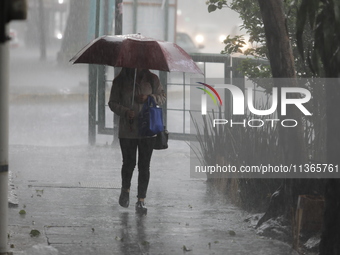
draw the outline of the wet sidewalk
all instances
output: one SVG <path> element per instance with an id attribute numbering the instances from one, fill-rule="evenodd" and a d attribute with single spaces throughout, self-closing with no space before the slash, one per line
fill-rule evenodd
<path id="1" fill-rule="evenodd" d="M 250 216 L 233 205 L 224 197 L 220 195 L 204 180 L 189 178 L 189 167 L 190 147 L 186 142 L 170 140 L 168 150 L 154 152 L 151 164 L 151 178 L 146 201 L 148 209 L 147 216 L 140 217 L 135 214 L 134 205 L 136 198 L 137 170 L 135 170 L 131 188 L 130 207 L 126 209 L 119 206 L 121 156 L 119 146 L 111 147 L 112 137 L 107 136 L 103 139 L 98 139 L 98 146 L 87 146 L 87 88 L 86 84 L 87 76 L 86 67 L 59 68 L 51 56 L 44 64 L 39 62 L 36 53 L 21 49 L 12 54 L 11 65 L 10 104 L 10 169 L 17 206 L 9 208 L 9 244 L 13 253 L 23 255 L 61 255 L 164 254 L 168 255 L 175 254 L 233 254 L 283 255 L 294 254 L 288 244 L 258 236 L 245 220 Z M 70 100 L 63 100 L 67 96 Z"/>
<path id="2" fill-rule="evenodd" d="M 281 242 L 260 237 L 243 220 L 249 216 L 234 206 L 209 187 L 205 180 L 189 179 L 189 147 L 185 142 L 171 141 L 169 150 L 154 152 L 151 168 L 151 179 L 147 197 L 148 215 L 141 217 L 135 214 L 134 207 L 136 192 L 136 171 L 132 183 L 130 208 L 124 209 L 117 204 L 120 190 L 120 171 L 121 157 L 118 147 L 104 146 L 94 146 L 52 147 L 15 145 L 11 147 L 11 169 L 13 173 L 13 180 L 17 190 L 19 205 L 15 208 L 10 208 L 10 237 L 9 242 L 15 254 L 102 254 L 229 254 L 283 254 L 292 254 L 290 246 Z M 40 234 L 36 237 L 30 236 L 31 230 L 38 230 Z M 26 214 L 19 214 L 22 209 Z"/>

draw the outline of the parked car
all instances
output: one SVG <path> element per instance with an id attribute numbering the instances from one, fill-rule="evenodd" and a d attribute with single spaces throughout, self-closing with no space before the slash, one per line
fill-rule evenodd
<path id="1" fill-rule="evenodd" d="M 187 33 L 181 32 L 177 32 L 176 35 L 176 44 L 178 45 L 186 51 L 186 52 L 191 53 L 196 53 L 200 52 L 200 47 L 197 47 L 193 40 L 191 38 Z"/>
<path id="2" fill-rule="evenodd" d="M 197 25 L 193 31 L 194 38 L 197 44 L 200 45 L 204 45 L 204 50 L 202 50 L 206 53 L 220 53 L 224 48 L 223 40 L 226 39 L 226 34 L 223 28 L 223 26 L 218 26 L 211 24 L 199 24 L 201 25 Z"/>

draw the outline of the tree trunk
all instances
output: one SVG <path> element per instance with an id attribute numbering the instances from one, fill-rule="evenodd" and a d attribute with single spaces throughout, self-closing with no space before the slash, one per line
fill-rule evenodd
<path id="1" fill-rule="evenodd" d="M 67 62 L 81 49 L 89 42 L 88 33 L 89 35 L 89 17 L 90 13 L 89 8 L 89 0 L 82 1 L 74 0 L 70 0 L 70 9 L 64 34 L 60 50 L 58 54 L 58 63 L 62 64 Z"/>
<path id="2" fill-rule="evenodd" d="M 295 72 L 294 61 L 287 30 L 286 25 L 286 21 L 283 8 L 283 4 L 281 0 L 258 0 L 262 16 L 264 26 L 265 30 L 266 40 L 266 44 L 268 49 L 273 78 L 296 78 Z"/>
<path id="3" fill-rule="evenodd" d="M 286 26 L 282 0 L 258 0 L 260 7 L 264 25 L 266 37 L 266 44 L 268 49 L 271 68 L 275 86 L 280 87 L 284 86 L 297 87 L 297 84 L 294 63 L 294 59 Z M 295 128 L 280 128 L 280 139 L 284 151 L 286 163 L 284 164 L 299 164 L 305 162 L 306 158 L 306 151 L 303 139 L 303 132 L 300 113 L 296 106 L 287 109 L 286 119 L 298 119 L 299 125 Z M 280 102 L 278 107 L 280 118 L 283 118 L 280 114 Z M 291 78 L 283 80 L 278 78 Z"/>
<path id="4" fill-rule="evenodd" d="M 46 59 L 46 27 L 45 10 L 43 0 L 39 0 L 38 5 L 39 3 L 39 37 L 40 55 L 40 60 L 45 61 Z"/>
<path id="5" fill-rule="evenodd" d="M 297 87 L 297 83 L 294 64 L 294 59 L 286 25 L 286 20 L 283 7 L 283 2 L 280 0 L 258 0 L 264 25 L 267 45 L 274 84 L 280 90 L 281 86 L 290 87 Z M 285 119 L 295 119 L 299 124 L 293 128 L 279 127 L 279 140 L 284 156 L 285 162 L 277 162 L 287 165 L 294 164 L 298 165 L 307 161 L 307 155 L 303 135 L 303 128 L 301 118 L 301 112 L 293 104 L 292 107 L 288 107 Z M 278 210 L 272 210 L 277 214 L 281 213 L 290 214 L 292 206 L 295 206 L 300 190 L 302 181 L 298 179 L 285 179 L 281 191 L 283 196 L 276 196 L 283 200 L 279 202 L 284 204 L 284 212 L 278 212 Z M 279 93 L 278 112 L 279 119 L 284 119 L 281 115 L 281 108 L 280 95 Z M 284 80 L 279 78 L 290 78 Z M 279 215 L 269 215 L 275 217 Z"/>
<path id="6" fill-rule="evenodd" d="M 320 255 L 336 255 L 340 254 L 340 196 L 340 179 L 329 179 L 327 182 L 325 194 L 325 206 L 323 226 L 320 247 Z M 327 164 L 340 165 L 340 120 L 339 116 L 340 102 L 340 83 L 339 79 L 327 79 L 326 89 L 327 115 L 327 156 Z M 337 76 L 337 72 L 329 75 Z"/>
<path id="7" fill-rule="evenodd" d="M 326 78 L 326 101 L 327 131 L 326 138 L 327 164 L 340 166 L 340 120 L 339 116 L 340 102 L 340 65 L 339 42 L 340 34 L 337 26 L 332 25 L 339 23 L 340 19 L 336 14 L 340 9 L 340 5 L 335 1 L 328 1 L 324 6 L 324 14 L 321 18 L 322 33 L 318 39 L 323 41 L 323 44 L 319 45 L 316 49 L 321 57 Z M 320 255 L 336 255 L 340 254 L 340 179 L 328 179 L 325 191 L 325 208 L 324 213 L 323 228 L 320 245 Z M 330 24 L 331 24 L 332 31 L 327 30 Z"/>
<path id="8" fill-rule="evenodd" d="M 340 179 L 329 179 L 326 186 L 325 197 L 325 207 L 323 225 L 323 229 L 321 237 L 321 240 L 319 248 L 320 252 L 319 255 L 336 255 L 340 254 L 340 218 L 339 214 L 340 210 L 340 203 L 339 199 L 340 189 Z"/>

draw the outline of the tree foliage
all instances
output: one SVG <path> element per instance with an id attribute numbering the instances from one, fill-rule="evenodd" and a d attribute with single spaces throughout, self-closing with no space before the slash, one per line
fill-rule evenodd
<path id="1" fill-rule="evenodd" d="M 248 0 L 232 0 L 228 1 L 218 0 L 209 0 L 207 3 L 209 12 L 220 10 L 224 8 L 229 8 L 237 12 L 244 23 L 240 27 L 249 37 L 248 41 L 252 46 L 245 50 L 242 53 L 252 58 L 262 59 L 266 59 L 270 60 L 266 44 L 264 27 L 258 1 Z M 286 19 L 286 24 L 293 51 L 297 78 L 298 77 L 309 77 L 316 76 L 317 72 L 312 72 L 308 67 L 308 60 L 301 57 L 298 51 L 296 33 L 297 15 L 299 15 L 298 8 L 302 0 L 285 0 L 284 4 Z M 242 67 L 241 71 L 249 78 L 264 77 L 270 77 L 270 67 L 262 62 L 258 63 L 250 61 Z M 221 51 L 222 54 L 240 53 L 241 49 L 240 45 L 244 45 L 247 43 L 244 35 L 237 35 L 234 37 L 228 36 L 224 42 L 225 46 L 224 50 Z M 299 39 L 306 44 L 312 42 L 312 28 L 307 28 Z M 303 47 L 303 51 L 305 55 L 311 55 L 311 47 Z"/>
<path id="2" fill-rule="evenodd" d="M 340 5 L 339 1 L 327 0 L 302 0 L 298 12 L 296 23 L 296 30 L 297 46 L 302 58 L 306 59 L 311 70 L 317 75 L 325 77 L 339 77 L 340 49 Z M 306 33 L 306 30 L 311 30 L 313 33 L 313 40 L 307 41 L 303 39 Z M 307 48 L 307 56 L 305 53 Z"/>

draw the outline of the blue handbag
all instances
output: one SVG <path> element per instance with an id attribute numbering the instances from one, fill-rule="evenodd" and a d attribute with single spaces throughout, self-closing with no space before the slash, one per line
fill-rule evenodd
<path id="1" fill-rule="evenodd" d="M 159 107 L 152 96 L 148 96 L 147 100 L 144 104 L 142 109 L 139 114 L 138 124 L 139 128 L 139 135 L 142 136 L 153 136 L 163 131 L 164 131 L 162 108 Z"/>

